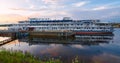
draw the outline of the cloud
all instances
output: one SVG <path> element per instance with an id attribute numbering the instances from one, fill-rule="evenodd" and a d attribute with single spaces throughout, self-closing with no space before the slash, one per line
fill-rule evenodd
<path id="1" fill-rule="evenodd" d="M 25 16 L 37 16 L 41 17 L 41 16 L 53 18 L 56 17 L 72 16 L 72 18 L 77 19 L 75 18 L 80 19 L 82 19 L 95 18 L 95 19 L 100 18 L 100 19 L 105 18 L 111 16 L 112 19 L 112 16 L 118 16 L 120 15 L 120 11 L 119 10 L 120 8 L 117 8 L 118 7 L 120 2 L 116 1 L 112 2 L 111 1 L 107 1 L 103 2 L 103 0 L 99 1 L 100 2 L 93 0 L 70 0 L 72 1 L 68 0 L 21 0 L 17 1 L 19 0 L 14 0 L 14 2 L 11 0 L 3 0 L 2 2 L 1 0 L 0 6 L 1 4 L 0 9 L 0 14 L 19 14 Z"/>
<path id="2" fill-rule="evenodd" d="M 62 1 L 56 0 L 39 0 L 41 1 L 36 0 L 39 2 L 36 3 L 36 1 L 33 3 L 29 0 L 24 0 L 29 3 L 26 4 L 29 4 L 28 7 L 17 7 L 9 8 L 10 10 L 21 11 L 43 11 L 44 9 L 44 11 L 48 10 L 52 10 L 55 11 L 59 9 L 61 10 L 62 9 L 66 6 L 61 4 L 60 3 Z M 44 2 L 44 3 L 43 4 L 43 2 Z M 59 3 L 58 3 L 58 2 L 59 2 Z"/>
<path id="3" fill-rule="evenodd" d="M 8 8 L 11 10 L 18 10 L 25 11 L 29 9 L 21 8 Z"/>
<path id="4" fill-rule="evenodd" d="M 58 4 L 56 3 L 60 0 L 41 0 L 46 4 Z"/>
<path id="5" fill-rule="evenodd" d="M 119 12 L 120 8 L 120 7 L 116 8 L 110 8 L 97 11 L 92 10 L 88 11 L 90 10 L 86 11 L 81 11 L 81 9 L 77 9 L 79 10 L 74 9 L 70 11 L 67 12 L 71 14 L 73 18 L 78 19 L 97 19 L 104 20 L 104 18 L 107 22 L 110 18 L 111 19 L 113 20 L 110 21 L 114 21 L 112 18 L 114 18 L 114 16 L 119 16 L 120 16 L 120 10 Z M 117 19 L 118 19 L 118 18 L 117 17 Z M 120 17 L 119 17 L 119 18 L 120 18 Z"/>
<path id="6" fill-rule="evenodd" d="M 36 7 L 33 5 L 31 5 L 30 8 L 33 9 Z"/>
<path id="7" fill-rule="evenodd" d="M 63 3 L 65 2 L 62 0 L 42 0 L 42 2 L 44 2 L 43 6 L 47 6 L 45 7 L 49 9 L 47 10 L 56 10 L 60 9 L 60 10 L 64 8 L 65 6 Z"/>
<path id="8" fill-rule="evenodd" d="M 103 5 L 103 4 L 96 7 L 91 10 L 103 10 L 112 8 L 116 8 L 117 6 L 115 5 L 120 4 L 120 2 L 111 2 L 113 3 L 108 3 Z M 119 7 L 119 6 L 118 5 L 118 7 Z"/>
<path id="9" fill-rule="evenodd" d="M 34 6 L 29 7 L 31 8 L 9 8 L 9 9 L 17 11 L 38 11 L 49 10 L 45 7 L 37 8 L 34 8 Z"/>
<path id="10" fill-rule="evenodd" d="M 31 2 L 29 0 L 25 0 L 26 4 L 27 3 Z"/>
<path id="11" fill-rule="evenodd" d="M 63 11 L 49 11 L 51 10 L 48 11 L 36 12 L 30 15 L 29 17 L 46 17 L 54 19 L 56 18 L 59 19 L 63 17 L 70 16 L 72 15 L 67 12 Z"/>
<path id="12" fill-rule="evenodd" d="M 88 1 L 84 1 L 82 2 L 74 3 L 73 5 L 76 7 L 80 7 L 85 5 L 90 2 Z"/>
<path id="13" fill-rule="evenodd" d="M 94 8 L 91 10 L 101 10 L 108 9 L 108 7 L 102 6 Z"/>
<path id="14" fill-rule="evenodd" d="M 0 14 L 0 23 L 18 23 L 18 21 L 22 20 L 26 20 L 27 18 L 27 17 L 17 14 Z"/>

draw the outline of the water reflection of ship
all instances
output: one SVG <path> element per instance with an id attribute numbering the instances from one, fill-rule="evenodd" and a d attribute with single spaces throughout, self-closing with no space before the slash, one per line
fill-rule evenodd
<path id="1" fill-rule="evenodd" d="M 110 35 L 76 35 L 74 39 L 74 37 L 67 37 L 69 38 L 65 37 L 53 37 L 55 38 L 51 37 L 53 38 L 49 37 L 50 38 L 46 37 L 48 38 L 44 37 L 30 37 L 26 40 L 27 39 L 23 40 L 25 39 L 21 39 L 21 41 L 29 42 L 29 45 L 32 45 L 44 43 L 50 44 L 51 43 L 58 43 L 62 44 L 60 43 L 65 44 L 75 44 L 88 45 L 99 45 L 101 43 L 110 43 L 108 42 L 112 41 L 114 35 L 112 34 L 108 34 Z"/>
<path id="2" fill-rule="evenodd" d="M 81 35 L 83 36 L 76 35 L 75 43 L 76 42 L 108 42 L 113 39 L 113 34 L 109 35 L 88 35 L 90 36 L 86 35 Z"/>

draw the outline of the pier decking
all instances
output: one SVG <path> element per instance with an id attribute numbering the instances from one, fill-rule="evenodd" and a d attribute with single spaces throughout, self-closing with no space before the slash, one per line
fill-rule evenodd
<path id="1" fill-rule="evenodd" d="M 7 43 L 12 41 L 14 40 L 10 37 L 5 39 L 4 39 L 0 41 L 0 45 L 6 44 Z"/>

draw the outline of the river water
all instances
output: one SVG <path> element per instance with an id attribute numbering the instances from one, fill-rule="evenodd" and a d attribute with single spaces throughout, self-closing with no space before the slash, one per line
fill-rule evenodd
<path id="1" fill-rule="evenodd" d="M 61 60 L 62 61 L 64 62 L 62 63 L 72 63 L 72 61 L 74 61 L 76 57 L 80 61 L 78 62 L 87 63 L 120 63 L 120 29 L 115 29 L 115 32 L 114 30 L 113 35 L 109 35 L 101 36 L 102 35 L 96 36 L 85 36 L 87 35 L 79 36 L 75 36 L 78 38 L 65 38 L 67 37 L 63 38 L 32 38 L 32 40 L 28 38 L 19 39 L 6 44 L 0 47 L 0 48 L 4 48 L 12 50 L 20 50 L 24 52 L 26 51 L 31 53 L 33 55 L 43 60 L 51 58 L 57 59 L 57 58 Z M 61 44 L 61 42 L 63 43 L 65 44 Z M 56 42 L 58 43 L 55 43 Z"/>

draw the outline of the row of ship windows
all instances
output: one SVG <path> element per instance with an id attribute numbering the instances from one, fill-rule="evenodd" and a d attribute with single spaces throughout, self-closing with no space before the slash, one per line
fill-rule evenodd
<path id="1" fill-rule="evenodd" d="M 47 27 L 41 27 L 37 29 L 72 29 L 70 28 L 75 29 L 109 29 L 111 28 L 99 27 L 101 28 L 95 27 L 97 28 L 93 27 L 89 28 L 91 27 L 70 27 L 72 28 L 68 27 L 51 27 L 53 28 Z"/>
<path id="2" fill-rule="evenodd" d="M 79 26 L 86 25 L 94 25 L 101 26 L 105 26 L 103 25 L 91 24 L 23 24 L 25 25 L 20 24 L 18 25 L 12 25 L 15 26 L 71 26 L 75 25 L 73 26 L 79 25 L 77 26 L 81 25 Z"/>
<path id="3" fill-rule="evenodd" d="M 46 24 L 35 24 L 29 25 L 30 24 L 26 25 L 12 25 L 15 26 L 63 26 L 76 25 L 87 25 L 85 24 L 48 24 L 50 25 Z"/>
<path id="4" fill-rule="evenodd" d="M 71 29 L 34 29 L 37 30 L 68 30 L 79 31 L 99 31 L 97 32 L 102 31 L 107 31 L 105 32 L 110 31 L 112 31 L 108 29 L 104 30 L 83 30 Z"/>

